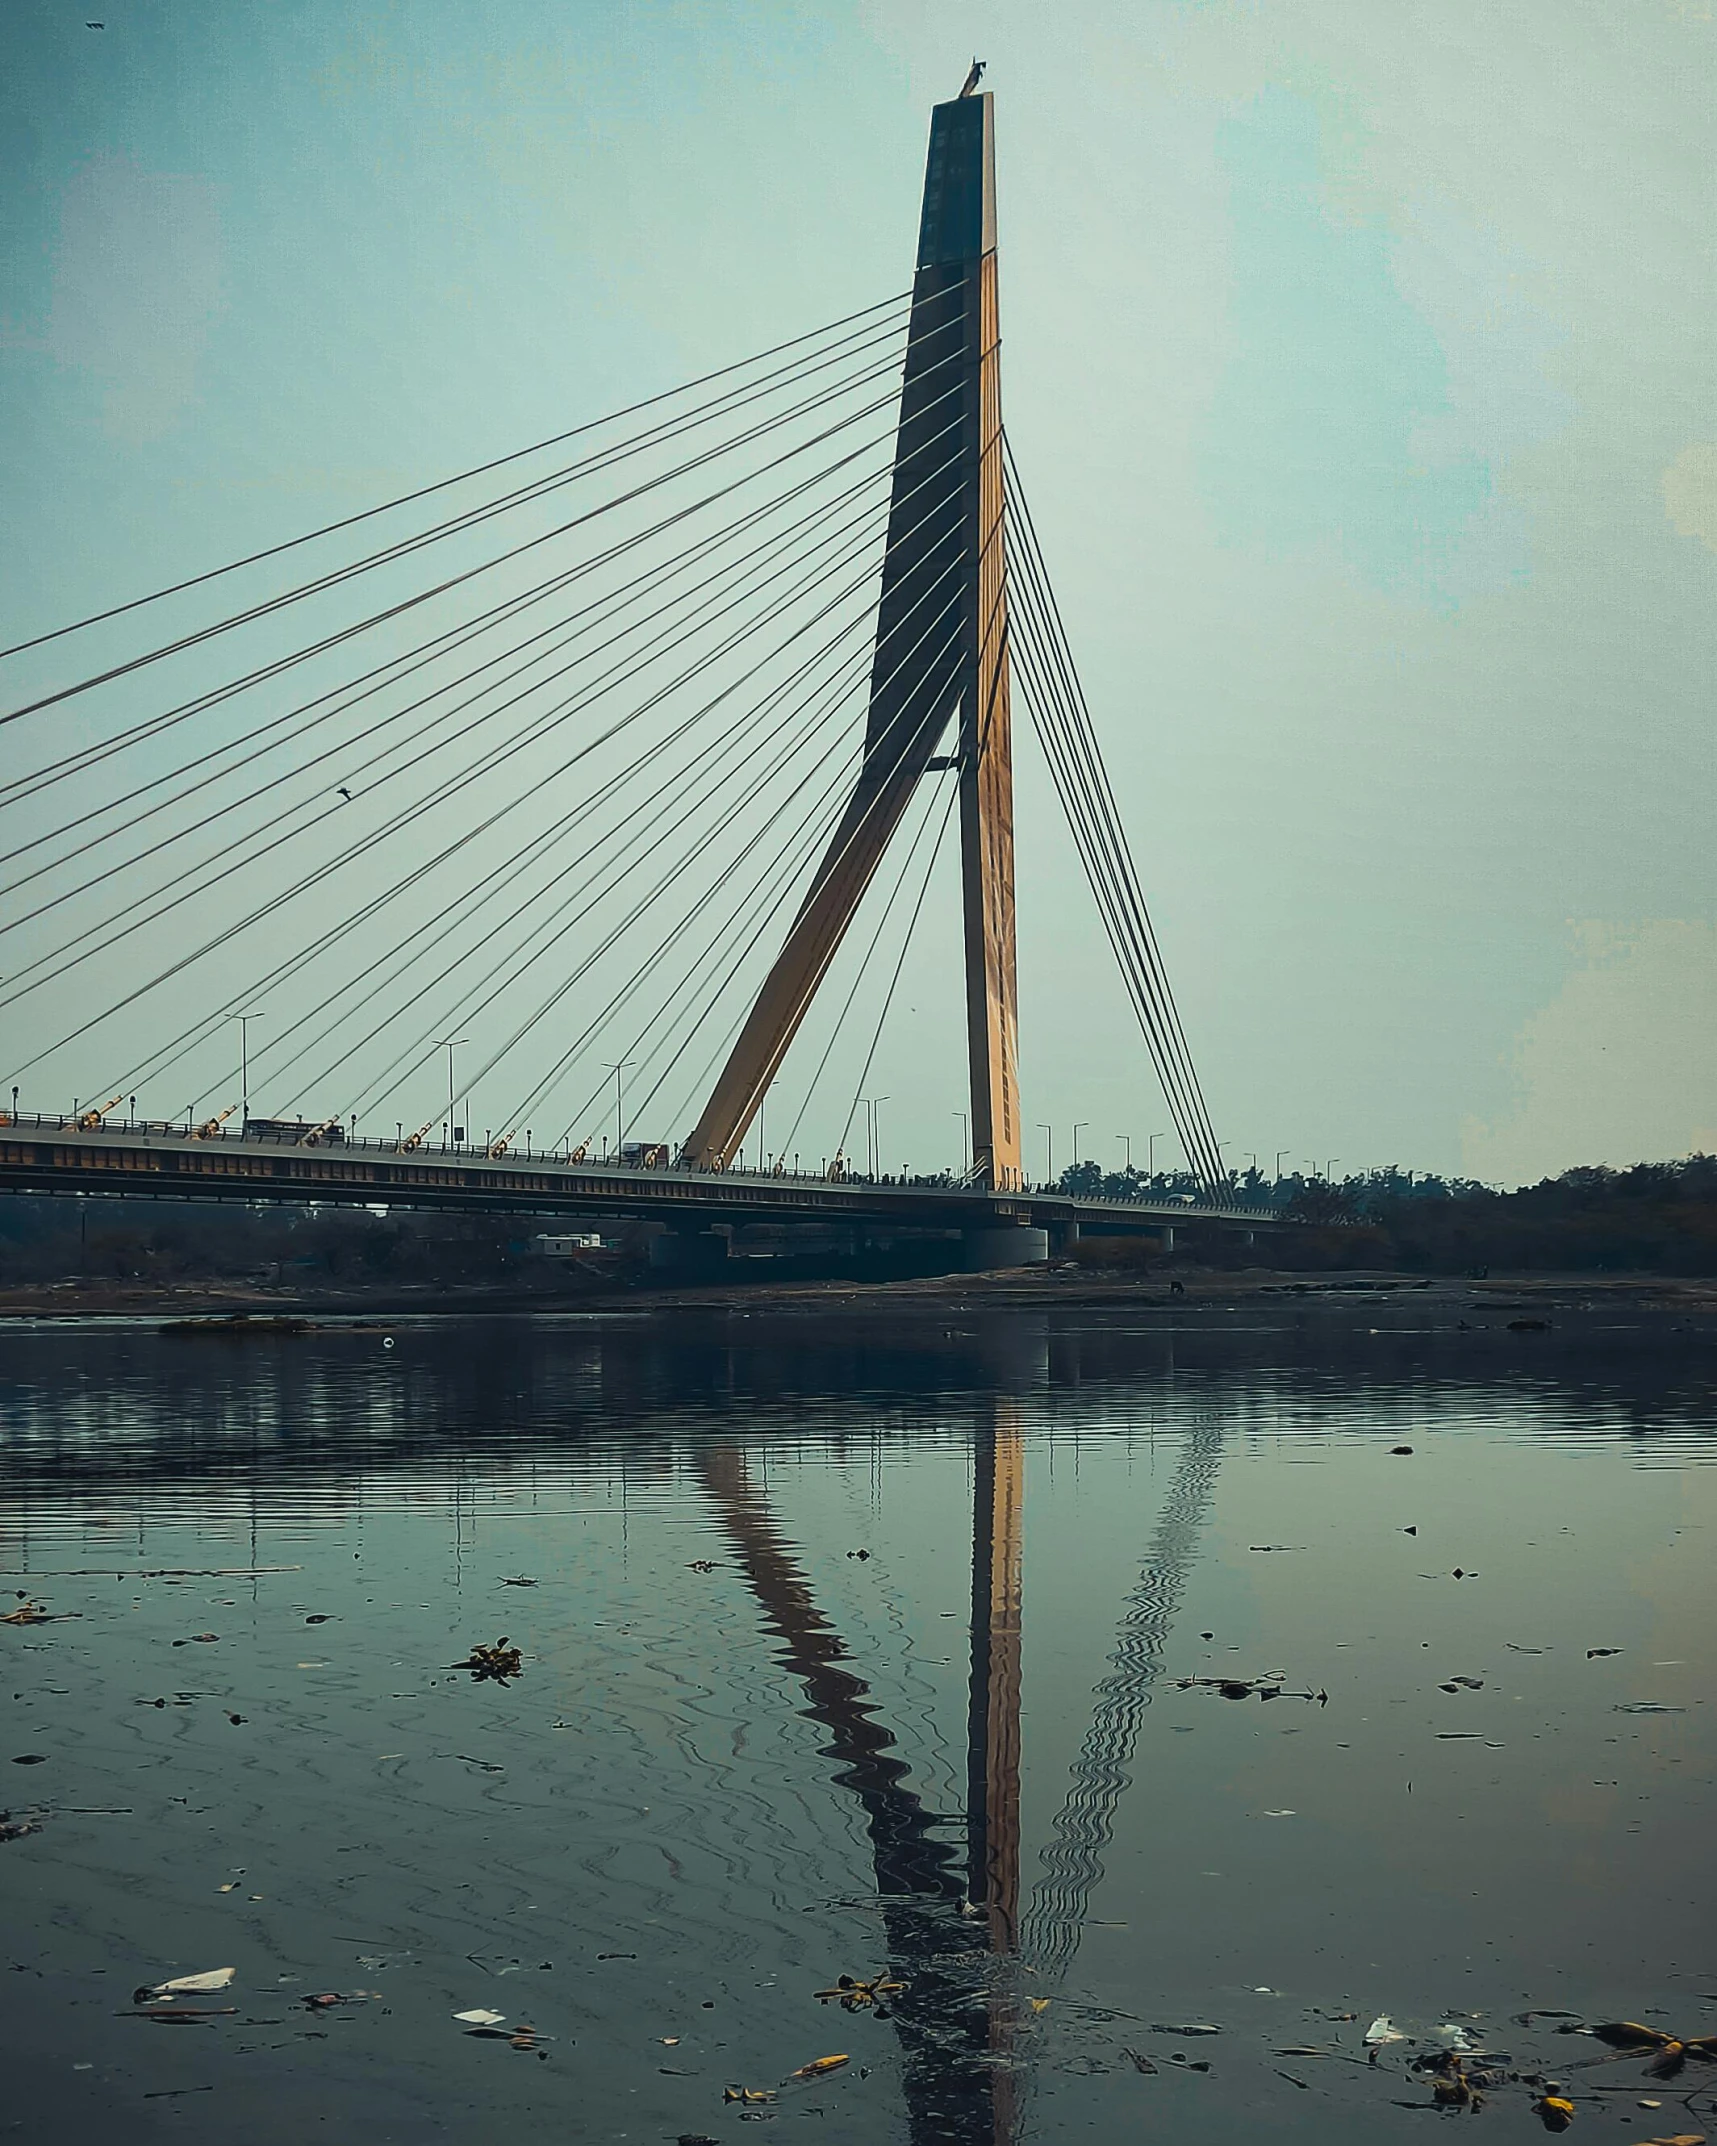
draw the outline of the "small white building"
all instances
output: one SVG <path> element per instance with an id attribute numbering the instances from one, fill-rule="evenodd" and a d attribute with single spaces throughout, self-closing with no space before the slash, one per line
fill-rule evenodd
<path id="1" fill-rule="evenodd" d="M 602 1249 L 603 1241 L 598 1232 L 580 1232 L 559 1235 L 539 1234 L 532 1239 L 532 1249 L 535 1254 L 547 1258 L 564 1258 L 583 1252 Z"/>

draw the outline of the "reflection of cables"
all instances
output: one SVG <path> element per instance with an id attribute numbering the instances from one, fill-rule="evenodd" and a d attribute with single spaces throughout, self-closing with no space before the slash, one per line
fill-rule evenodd
<path id="1" fill-rule="evenodd" d="M 0 650 L 0 659 L 58 639 L 242 569 L 491 472 L 652 407 L 872 315 L 900 305 L 900 294 L 781 344 L 569 430 L 307 532 L 299 536 Z"/>
<path id="2" fill-rule="evenodd" d="M 1215 1484 L 1224 1436 L 1221 1422 L 1212 1418 L 1189 1432 L 1139 1578 L 1118 1625 L 1109 1673 L 1095 1689 L 1093 1716 L 1072 1769 L 1073 1781 L 1042 1856 L 1043 1870 L 1022 1923 L 1021 1954 L 1040 1975 L 1063 1973 L 1076 1952 L 1093 1889 L 1102 1877 L 1102 1855 L 1111 1837 L 1115 1810 L 1128 1785 L 1144 1707 L 1148 1707 Z"/>

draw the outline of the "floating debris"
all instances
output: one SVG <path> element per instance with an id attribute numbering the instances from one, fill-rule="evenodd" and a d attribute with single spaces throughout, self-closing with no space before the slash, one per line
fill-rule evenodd
<path id="1" fill-rule="evenodd" d="M 468 1670 L 474 1681 L 493 1680 L 503 1682 L 522 1674 L 523 1658 L 521 1650 L 511 1645 L 507 1635 L 502 1635 L 492 1646 L 474 1645 L 466 1659 L 447 1667 Z"/>
<path id="2" fill-rule="evenodd" d="M 843 2052 L 813 2060 L 790 2074 L 791 2078 L 798 2080 L 816 2079 L 845 2066 L 850 2062 L 850 2057 Z"/>
<path id="3" fill-rule="evenodd" d="M 488 2008 L 475 2008 L 452 2015 L 456 2022 L 469 2025 L 489 2027 L 498 2026 L 504 2022 L 506 2015 Z"/>
<path id="4" fill-rule="evenodd" d="M 888 1977 L 884 1969 L 868 1980 L 843 1975 L 838 1978 L 835 1986 L 814 1993 L 819 2003 L 839 2002 L 843 2010 L 851 2012 L 877 2006 L 880 2016 L 887 2017 L 886 2010 L 880 2007 L 879 2000 L 889 1995 L 905 1992 L 908 1984 Z"/>
<path id="5" fill-rule="evenodd" d="M 778 2098 L 774 2089 L 754 2089 L 730 2085 L 723 2088 L 723 2102 L 730 2104 L 755 2105 L 771 2103 Z"/>
<path id="6" fill-rule="evenodd" d="M 1574 2120 L 1576 2112 L 1574 2103 L 1561 2093 L 1558 2082 L 1546 2082 L 1545 2091 L 1533 2104 L 1533 2110 L 1547 2131 L 1558 2132 L 1566 2130 Z"/>
<path id="7" fill-rule="evenodd" d="M 235 1980 L 236 1968 L 229 1966 L 139 1987 L 132 2000 L 136 2004 L 183 1994 L 206 1994 L 226 1989 Z"/>

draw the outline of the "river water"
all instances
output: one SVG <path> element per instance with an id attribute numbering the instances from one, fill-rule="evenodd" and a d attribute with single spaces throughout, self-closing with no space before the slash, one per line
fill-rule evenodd
<path id="1" fill-rule="evenodd" d="M 1708 2129 L 1717 2064 L 1660 2081 L 1570 2027 L 1628 2018 L 1683 2036 L 1717 2030 L 1711 1786 L 1717 1749 L 1717 1429 L 1710 1341 L 1629 1333 L 1437 1339 L 1358 1332 L 1314 1345 L 1263 1318 L 1147 1326 L 1124 1315 L 941 1309 L 878 1318 L 699 1315 L 407 1323 L 229 1343 L 98 1322 L 11 1329 L 0 1342 L 0 1610 L 33 1603 L 46 1620 L 5 1626 L 0 2137 L 81 2141 L 825 2140 L 1318 2139 L 1419 2138 L 1432 2081 L 1416 2064 L 1452 2041 L 1490 2055 L 1492 2112 L 1531 2130 L 1532 2076 L 1564 2081 L 1584 2118 L 1642 2138 Z M 230 1986 L 166 2006 L 212 2017 L 154 2019 L 134 1990 L 229 1966 Z M 503 1636 L 523 1660 L 505 1681 L 454 1666 Z"/>

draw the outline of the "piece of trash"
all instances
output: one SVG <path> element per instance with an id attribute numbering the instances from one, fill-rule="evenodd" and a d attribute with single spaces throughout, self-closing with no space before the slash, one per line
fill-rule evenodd
<path id="1" fill-rule="evenodd" d="M 305 1616 L 304 1622 L 308 1625 L 320 1625 L 332 1620 L 329 1613 L 318 1613 Z"/>
<path id="2" fill-rule="evenodd" d="M 1649 1702 L 1640 1702 L 1615 1705 L 1611 1711 L 1623 1714 L 1636 1715 L 1663 1715 L 1684 1713 L 1686 1709 L 1682 1707 Z"/>
<path id="3" fill-rule="evenodd" d="M 1510 1642 L 1504 1642 L 1505 1646 L 1510 1650 L 1530 1655 L 1541 1655 L 1551 1650 L 1538 1647 L 1532 1647 Z"/>
<path id="4" fill-rule="evenodd" d="M 237 2007 L 203 2008 L 177 2006 L 170 2004 L 143 2007 L 128 2014 L 120 2014 L 115 2016 L 140 2018 L 163 2024 L 199 2024 L 236 2014 Z"/>
<path id="5" fill-rule="evenodd" d="M 1611 2047 L 1619 2049 L 1645 2049 L 1662 2047 L 1675 2038 L 1660 2030 L 1634 2021 L 1616 2021 L 1596 2024 L 1582 2030 Z"/>
<path id="6" fill-rule="evenodd" d="M 1299 2058 L 1321 2058 L 1330 2052 L 1325 2048 L 1307 2045 L 1292 2045 L 1276 2049 L 1273 2053 L 1279 2056 Z"/>
<path id="7" fill-rule="evenodd" d="M 1588 1660 L 1615 1656 L 1625 1650 L 1612 1647 L 1588 1648 L 1585 1656 Z"/>
<path id="8" fill-rule="evenodd" d="M 231 1725 L 244 1725 L 248 1718 L 236 1713 L 228 1713 L 227 1718 Z"/>
<path id="9" fill-rule="evenodd" d="M 1203 2037 L 1217 2035 L 1223 2031 L 1219 2025 L 1207 2023 L 1192 2023 L 1172 2024 L 1154 2023 L 1153 2031 L 1173 2034 L 1185 2037 Z"/>
<path id="10" fill-rule="evenodd" d="M 681 2038 L 677 2037 L 664 2037 L 658 2038 L 662 2046 L 669 2047 L 678 2046 Z"/>
<path id="11" fill-rule="evenodd" d="M 1390 2044 L 1404 2041 L 1408 2038 L 1396 2029 L 1389 2015 L 1378 2015 L 1366 2030 L 1363 2039 L 1364 2046 L 1377 2048 Z"/>
<path id="12" fill-rule="evenodd" d="M 1414 1450 L 1410 1445 L 1398 1445 L 1390 1449 L 1392 1456 L 1409 1456 L 1413 1454 Z"/>
<path id="13" fill-rule="evenodd" d="M 522 1674 L 523 1660 L 521 1650 L 511 1645 L 506 1635 L 502 1635 L 492 1646 L 474 1645 L 466 1659 L 447 1667 L 469 1670 L 473 1681 L 491 1680 L 504 1682 Z"/>
<path id="14" fill-rule="evenodd" d="M 224 1894 L 232 1892 L 238 1889 L 238 1881 L 230 1881 L 219 1886 L 218 1891 Z"/>
<path id="15" fill-rule="evenodd" d="M 1468 2029 L 1457 2022 L 1449 2021 L 1441 2024 L 1434 2030 L 1436 2037 L 1446 2050 L 1462 2053 L 1471 2053 L 1479 2047 Z"/>
<path id="16" fill-rule="evenodd" d="M 143 1985 L 134 1993 L 133 2002 L 137 2003 L 182 1994 L 204 1994 L 227 1988 L 236 1977 L 236 1968 L 229 1966 L 164 1981 L 154 1985 Z"/>
<path id="17" fill-rule="evenodd" d="M 737 2103 L 745 2105 L 765 2104 L 777 2100 L 777 2095 L 774 2089 L 751 2089 L 741 2086 L 724 2086 L 723 2096 L 724 2103 Z"/>
<path id="18" fill-rule="evenodd" d="M 176 1647 L 193 1643 L 217 1643 L 220 1635 L 210 1632 L 205 1632 L 191 1635 L 186 1639 L 176 1640 L 170 1644 Z"/>
<path id="19" fill-rule="evenodd" d="M 41 1830 L 42 1819 L 41 1815 L 14 1819 L 8 1812 L 0 1812 L 0 1843 L 17 1840 Z"/>
<path id="20" fill-rule="evenodd" d="M 707 1559 L 693 1560 L 687 1565 L 686 1569 L 701 1573 L 710 1573 L 717 1569 L 717 1562 Z"/>
<path id="21" fill-rule="evenodd" d="M 505 2020 L 505 2014 L 486 2008 L 475 2008 L 452 2015 L 455 2020 L 463 2024 L 483 2026 L 498 2026 Z"/>
<path id="22" fill-rule="evenodd" d="M 1512 2015 L 1513 2023 L 1528 2028 L 1538 2018 L 1580 2019 L 1579 2013 L 1562 2008 L 1535 2008 L 1520 2014 Z"/>
<path id="23" fill-rule="evenodd" d="M 502 1584 L 517 1587 L 533 1587 L 538 1583 L 536 1577 L 524 1576 L 503 1576 Z"/>
<path id="24" fill-rule="evenodd" d="M 27 1753 L 19 1755 L 15 1755 L 12 1762 L 21 1765 L 33 1765 L 47 1762 L 47 1754 Z"/>
<path id="25" fill-rule="evenodd" d="M 793 2079 L 808 2080 L 817 2078 L 847 2065 L 851 2058 L 843 2052 L 813 2060 L 790 2074 Z"/>
<path id="26" fill-rule="evenodd" d="M 1538 1332 L 1549 1331 L 1550 1321 L 1538 1318 L 1518 1318 L 1507 1321 L 1507 1329 L 1512 1332 Z"/>
<path id="27" fill-rule="evenodd" d="M 1576 2114 L 1575 2105 L 1561 2093 L 1556 2083 L 1547 2082 L 1545 2091 L 1533 2105 L 1534 2112 L 1539 2118 L 1545 2129 L 1554 2132 L 1565 2131 L 1572 2123 Z"/>
<path id="28" fill-rule="evenodd" d="M 888 1977 L 886 1970 L 867 1980 L 842 1974 L 835 1987 L 814 1992 L 818 2002 L 838 2001 L 844 2010 L 853 2011 L 877 2006 L 880 2016 L 887 2016 L 878 2001 L 888 1995 L 902 1992 L 908 1987 L 905 1983 Z"/>
<path id="29" fill-rule="evenodd" d="M 1130 2049 L 1122 2049 L 1122 2055 L 1130 2061 L 1136 2071 L 1146 2075 L 1157 2075 L 1159 2068 L 1146 2054 Z"/>
<path id="30" fill-rule="evenodd" d="M 26 1598 L 17 1609 L 0 1618 L 0 1625 L 27 1626 L 56 1620 L 43 1604 Z"/>
<path id="31" fill-rule="evenodd" d="M 1207 2073 L 1212 2069 L 1209 2060 L 1192 2060 L 1181 2051 L 1170 2052 L 1169 2061 L 1173 2064 L 1182 2068 Z"/>
<path id="32" fill-rule="evenodd" d="M 1450 1678 L 1448 1688 L 1457 1687 L 1476 1691 L 1484 1688 L 1484 1680 L 1462 1675 L 1455 1675 Z"/>
<path id="33" fill-rule="evenodd" d="M 1031 2011 L 1040 2014 L 1049 2008 L 1051 1999 L 1034 1997 L 1029 2000 Z"/>
<path id="34" fill-rule="evenodd" d="M 1682 2133 L 1638 2142 L 1638 2146 L 1706 2146 L 1706 2134 Z M 1661 2106 L 1655 2103 L 1642 2103 L 1641 2106 Z"/>
<path id="35" fill-rule="evenodd" d="M 1276 1819 L 1292 1818 L 1298 1814 L 1294 1809 L 1266 1810 L 1262 1815 L 1267 1818 Z"/>
<path id="36" fill-rule="evenodd" d="M 678 2135 L 676 2146 L 719 2146 L 719 2142 L 710 2135 L 704 2134 L 685 2133 Z"/>

